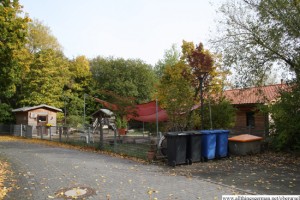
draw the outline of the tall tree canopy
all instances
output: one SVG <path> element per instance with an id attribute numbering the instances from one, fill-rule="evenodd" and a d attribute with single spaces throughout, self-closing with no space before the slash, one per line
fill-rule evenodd
<path id="1" fill-rule="evenodd" d="M 21 101 L 22 106 L 29 105 L 33 105 L 46 104 L 54 106 L 59 108 L 64 106 L 60 99 L 63 92 L 64 85 L 69 81 L 69 74 L 67 62 L 66 58 L 59 52 L 49 49 L 47 50 L 43 50 L 35 54 L 33 62 L 30 67 L 30 71 L 27 75 L 23 83 L 24 84 L 23 89 L 23 98 Z"/>
<path id="2" fill-rule="evenodd" d="M 33 21 L 29 23 L 28 30 L 28 36 L 27 47 L 30 51 L 32 53 L 36 53 L 42 50 L 51 49 L 56 51 L 60 51 L 63 49 L 62 48 L 57 39 L 51 32 L 51 29 L 35 18 Z"/>
<path id="3" fill-rule="evenodd" d="M 156 73 L 159 78 L 161 78 L 164 72 L 164 69 L 168 66 L 172 66 L 176 64 L 177 64 L 180 59 L 181 55 L 181 53 L 177 46 L 174 44 L 173 44 L 170 49 L 169 49 L 165 51 L 163 59 L 161 59 L 156 63 L 155 68 L 154 67 Z"/>
<path id="4" fill-rule="evenodd" d="M 265 78 L 270 72 L 274 65 L 279 66 L 284 71 L 290 70 L 295 73 L 298 81 L 300 76 L 300 0 L 244 0 L 240 1 L 227 1 L 220 9 L 223 16 L 219 24 L 220 30 L 219 36 L 211 41 L 224 58 L 224 63 L 228 66 L 234 66 L 239 76 L 237 80 L 245 85 L 261 84 Z"/>
<path id="5" fill-rule="evenodd" d="M 134 97 L 138 103 L 151 100 L 151 96 L 154 90 L 155 74 L 153 70 L 150 65 L 146 64 L 140 60 L 135 60 L 109 57 L 109 58 L 98 57 L 90 61 L 91 66 L 91 70 L 94 78 L 97 84 L 98 89 L 108 91 L 112 91 L 121 96 L 128 97 Z"/>
<path id="6" fill-rule="evenodd" d="M 10 0 L 2 0 L 0 3 L 0 117 L 0 122 L 3 122 L 11 120 L 11 109 L 16 103 L 13 97 L 16 95 L 18 86 L 21 82 L 21 78 L 23 73 L 28 70 L 28 64 L 26 60 L 27 55 L 28 55 L 24 46 L 26 42 L 27 30 L 27 25 L 30 20 L 27 16 L 22 16 L 22 8 L 17 0 L 12 1 Z"/>
<path id="7" fill-rule="evenodd" d="M 21 7 L 17 0 L 12 1 L 8 0 L 5 0 L 0 2 L 0 68 L 0 103 L 7 103 L 8 99 L 14 95 L 16 91 L 16 85 L 20 82 L 20 78 L 23 71 L 23 67 L 20 63 L 20 52 L 23 51 L 24 45 L 26 43 L 27 29 L 27 25 L 30 20 L 27 16 L 23 17 L 21 15 L 22 12 Z"/>
<path id="8" fill-rule="evenodd" d="M 189 116 L 191 109 L 195 103 L 194 98 L 194 90 L 191 84 L 191 80 L 190 80 L 183 76 L 183 73 L 190 69 L 188 67 L 183 61 L 179 61 L 173 65 L 167 65 L 164 69 L 163 74 L 160 80 L 160 84 L 158 86 L 158 98 L 161 106 L 167 111 L 169 118 L 168 130 L 179 131 L 185 130 L 188 125 Z"/>

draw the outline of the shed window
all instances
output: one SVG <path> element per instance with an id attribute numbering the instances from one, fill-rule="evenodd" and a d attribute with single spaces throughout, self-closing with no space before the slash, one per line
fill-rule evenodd
<path id="1" fill-rule="evenodd" d="M 255 113 L 253 112 L 247 112 L 246 115 L 246 123 L 248 124 L 246 124 L 249 128 L 249 126 L 254 127 L 255 125 L 255 115 L 254 117 Z"/>
<path id="2" fill-rule="evenodd" d="M 38 116 L 38 122 L 46 122 L 47 120 L 47 116 Z"/>

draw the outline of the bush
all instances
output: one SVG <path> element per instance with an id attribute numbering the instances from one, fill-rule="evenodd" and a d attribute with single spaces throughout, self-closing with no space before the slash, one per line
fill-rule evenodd
<path id="1" fill-rule="evenodd" d="M 272 118 L 271 128 L 273 131 L 271 135 L 271 146 L 277 150 L 293 150 L 300 151 L 300 109 L 300 87 L 298 83 L 290 92 L 284 91 L 280 91 L 281 96 L 280 100 L 274 104 L 270 106 L 269 110 Z"/>

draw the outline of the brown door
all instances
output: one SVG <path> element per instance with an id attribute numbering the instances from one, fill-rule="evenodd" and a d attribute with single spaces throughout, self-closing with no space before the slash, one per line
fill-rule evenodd
<path id="1" fill-rule="evenodd" d="M 46 124 L 48 123 L 48 116 L 46 115 L 38 115 L 37 120 L 37 125 L 39 130 L 37 131 L 41 134 L 47 134 Z"/>

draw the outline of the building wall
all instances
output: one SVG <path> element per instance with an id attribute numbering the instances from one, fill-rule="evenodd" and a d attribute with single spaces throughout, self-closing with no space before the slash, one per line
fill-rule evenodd
<path id="1" fill-rule="evenodd" d="M 235 107 L 237 108 L 236 115 L 235 126 L 233 127 L 233 131 L 235 135 L 242 134 L 249 134 L 261 136 L 265 136 L 266 133 L 267 135 L 268 127 L 268 120 L 267 115 L 260 112 L 259 111 L 255 105 L 239 105 Z M 254 112 L 254 127 L 251 127 L 247 126 L 247 112 Z"/>
<path id="2" fill-rule="evenodd" d="M 16 113 L 16 124 L 28 125 L 28 117 L 27 112 L 20 112 Z"/>

